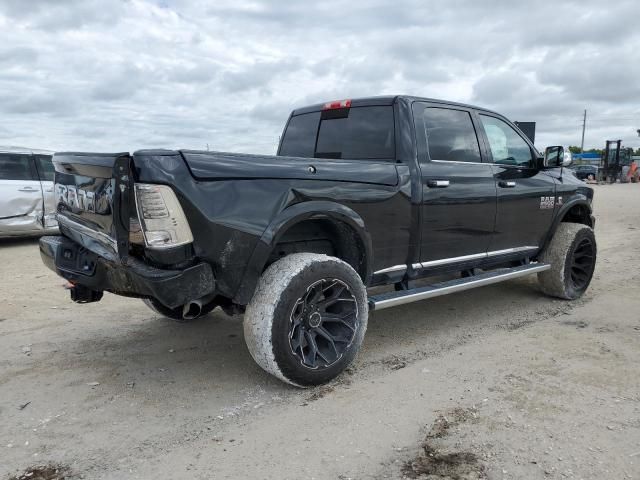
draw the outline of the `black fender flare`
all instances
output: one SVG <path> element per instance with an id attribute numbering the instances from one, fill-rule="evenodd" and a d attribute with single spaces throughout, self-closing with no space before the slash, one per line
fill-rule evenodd
<path id="1" fill-rule="evenodd" d="M 579 194 L 561 206 L 555 216 L 551 226 L 545 238 L 545 240 L 542 246 L 541 251 L 545 249 L 555 234 L 558 227 L 562 222 L 562 220 L 571 209 L 577 205 L 581 205 L 585 207 L 589 214 L 590 223 L 588 225 L 593 228 L 595 221 L 592 215 L 592 206 L 585 195 Z"/>
<path id="2" fill-rule="evenodd" d="M 233 299 L 234 303 L 245 305 L 250 301 L 259 279 L 273 249 L 283 234 L 292 226 L 302 221 L 312 219 L 331 219 L 347 224 L 355 231 L 364 247 L 365 262 L 364 283 L 368 284 L 372 274 L 373 261 L 371 236 L 366 229 L 364 221 L 355 211 L 344 205 L 329 201 L 310 201 L 296 204 L 280 212 L 268 225 L 255 247 L 245 269 L 241 283 Z"/>

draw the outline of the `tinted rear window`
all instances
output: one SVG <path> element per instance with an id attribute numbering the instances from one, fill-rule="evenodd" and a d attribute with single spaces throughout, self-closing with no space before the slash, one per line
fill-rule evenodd
<path id="1" fill-rule="evenodd" d="M 395 159 L 394 116 L 392 106 L 371 106 L 309 113 L 292 117 L 286 130 L 280 150 L 280 155 L 323 158 L 360 159 L 382 159 L 391 160 Z"/>
<path id="2" fill-rule="evenodd" d="M 474 127 L 469 113 L 464 111 L 442 108 L 425 108 L 424 113 L 424 120 L 427 133 L 429 154 L 432 160 L 441 160 L 471 162 L 481 163 L 480 150 Z"/>
<path id="3" fill-rule="evenodd" d="M 314 157 L 316 137 L 320 118 L 320 112 L 314 112 L 291 117 L 286 129 L 280 150 L 280 155 L 287 156 L 310 157 Z"/>

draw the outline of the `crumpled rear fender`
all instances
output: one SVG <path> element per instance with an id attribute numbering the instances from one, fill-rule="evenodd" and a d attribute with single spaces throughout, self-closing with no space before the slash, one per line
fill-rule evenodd
<path id="1" fill-rule="evenodd" d="M 329 201 L 310 201 L 297 204 L 282 211 L 276 218 L 272 220 L 255 247 L 245 270 L 242 282 L 234 298 L 234 302 L 241 304 L 247 304 L 250 300 L 259 278 L 262 273 L 271 253 L 279 238 L 292 226 L 299 222 L 310 219 L 330 219 L 348 225 L 355 232 L 364 248 L 364 254 L 366 265 L 363 273 L 365 284 L 369 281 L 372 273 L 372 244 L 370 235 L 367 231 L 363 220 L 356 212 L 342 204 Z"/>

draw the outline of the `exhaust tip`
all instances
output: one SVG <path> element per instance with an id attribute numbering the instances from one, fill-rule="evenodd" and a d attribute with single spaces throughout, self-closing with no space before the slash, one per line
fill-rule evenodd
<path id="1" fill-rule="evenodd" d="M 183 319 L 187 320 L 191 320 L 199 317 L 202 311 L 202 302 L 198 300 L 194 300 L 185 304 L 183 308 L 183 314 L 182 312 Z"/>

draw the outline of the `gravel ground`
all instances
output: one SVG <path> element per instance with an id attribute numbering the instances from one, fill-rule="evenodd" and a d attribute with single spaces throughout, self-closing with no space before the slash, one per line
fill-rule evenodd
<path id="1" fill-rule="evenodd" d="M 364 349 L 351 369 L 331 385 L 300 391 L 266 375 L 253 362 L 243 342 L 241 317 L 227 317 L 219 311 L 190 324 L 177 324 L 155 315 L 138 300 L 106 295 L 100 303 L 76 306 L 69 300 L 62 281 L 40 263 L 36 241 L 2 242 L 0 255 L 0 479 L 18 476 L 36 465 L 55 465 L 70 478 L 115 479 L 185 478 L 336 479 L 429 478 L 488 479 L 640 479 L 640 225 L 640 185 L 597 186 L 595 205 L 599 259 L 592 287 L 581 300 L 570 303 L 545 297 L 538 290 L 535 278 L 526 278 L 371 314 Z"/>

